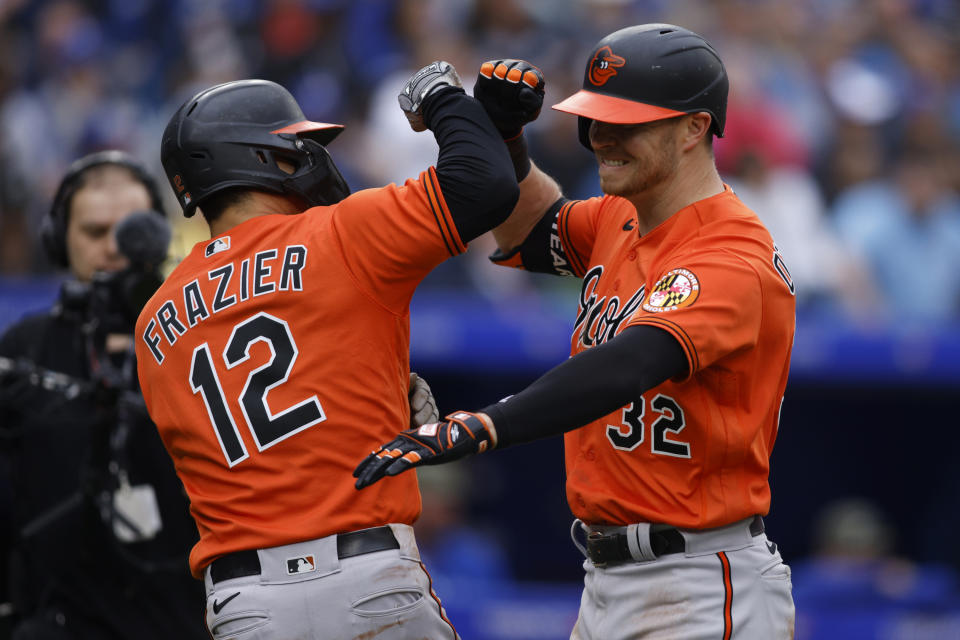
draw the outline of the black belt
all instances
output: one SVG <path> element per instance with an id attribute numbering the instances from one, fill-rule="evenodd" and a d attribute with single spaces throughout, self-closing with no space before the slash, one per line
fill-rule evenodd
<path id="1" fill-rule="evenodd" d="M 587 536 L 587 556 L 596 566 L 603 566 L 615 563 L 635 561 L 629 550 L 627 535 L 623 533 L 604 534 L 596 530 Z M 681 532 L 674 527 L 649 531 L 651 548 L 655 556 L 659 557 L 666 554 L 681 553 L 685 551 L 685 540 Z M 758 515 L 754 517 L 749 526 L 750 534 L 755 537 L 763 533 L 765 529 L 762 517 Z"/>
<path id="2" fill-rule="evenodd" d="M 339 559 L 343 559 L 380 551 L 401 548 L 391 528 L 387 526 L 373 528 L 345 533 L 337 535 L 337 554 Z M 213 561 L 209 567 L 211 580 L 214 584 L 227 579 L 261 574 L 261 568 L 257 550 L 244 550 L 222 556 Z"/>

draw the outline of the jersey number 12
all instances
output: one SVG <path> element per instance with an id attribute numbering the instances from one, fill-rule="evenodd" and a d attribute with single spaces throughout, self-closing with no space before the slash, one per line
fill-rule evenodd
<path id="1" fill-rule="evenodd" d="M 259 450 L 263 450 L 327 418 L 317 397 L 314 396 L 274 414 L 266 402 L 269 391 L 286 382 L 298 354 L 298 350 L 286 322 L 266 313 L 261 312 L 236 325 L 222 354 L 227 370 L 249 359 L 250 346 L 261 340 L 269 346 L 272 355 L 267 363 L 249 372 L 242 390 L 236 400 Z M 208 344 L 204 342 L 194 350 L 191 367 L 190 382 L 193 394 L 201 394 L 227 463 L 231 467 L 246 459 L 249 455 L 241 437 L 218 376 Z"/>

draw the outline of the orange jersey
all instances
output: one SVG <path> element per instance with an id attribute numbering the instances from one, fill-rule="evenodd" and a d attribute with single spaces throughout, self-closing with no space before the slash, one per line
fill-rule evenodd
<path id="1" fill-rule="evenodd" d="M 144 399 L 189 496 L 201 538 L 190 554 L 190 567 L 196 577 L 214 558 L 232 551 L 276 546 L 389 523 L 413 523 L 421 509 L 416 474 L 404 474 L 358 493 L 351 474 L 357 462 L 408 425 L 409 304 L 418 283 L 440 262 L 465 250 L 441 194 L 432 168 L 405 184 L 361 191 L 332 206 L 312 208 L 299 215 L 266 215 L 253 218 L 210 240 L 197 244 L 142 310 L 136 329 L 136 355 Z"/>
<path id="2" fill-rule="evenodd" d="M 626 524 L 636 522 L 661 522 L 691 529 L 724 525 L 770 509 L 769 458 L 777 432 L 779 411 L 787 380 L 795 325 L 794 286 L 770 235 L 755 215 L 728 189 L 683 209 L 642 237 L 636 231 L 636 210 L 626 199 L 611 196 L 567 203 L 558 212 L 554 242 L 559 244 L 570 271 L 583 278 L 579 311 L 572 337 L 572 355 L 610 339 L 627 326 L 647 324 L 669 331 L 680 343 L 688 360 L 689 374 L 685 380 L 668 380 L 618 411 L 564 435 L 568 501 L 575 516 L 590 524 Z"/>

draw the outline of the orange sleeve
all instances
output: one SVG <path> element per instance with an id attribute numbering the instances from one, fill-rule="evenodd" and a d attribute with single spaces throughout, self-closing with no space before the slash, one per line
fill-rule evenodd
<path id="1" fill-rule="evenodd" d="M 581 201 L 571 201 L 564 204 L 557 215 L 556 231 L 565 256 L 576 276 L 582 277 L 586 274 L 597 233 L 599 219 L 605 198 L 599 197 Z"/>
<path id="2" fill-rule="evenodd" d="M 671 259 L 661 268 L 652 273 L 643 305 L 636 311 L 626 326 L 645 324 L 658 327 L 671 333 L 680 343 L 688 359 L 689 377 L 735 351 L 754 346 L 758 341 L 762 316 L 762 286 L 756 270 L 744 259 L 727 252 L 712 252 Z"/>
<path id="3" fill-rule="evenodd" d="M 414 180 L 408 180 L 402 187 L 392 184 L 382 188 L 360 191 L 347 198 L 334 211 L 333 226 L 346 264 L 360 286 L 388 308 L 399 313 L 408 305 L 417 285 L 430 271 L 447 258 L 461 254 L 466 250 L 438 186 L 435 169 L 431 167 Z"/>

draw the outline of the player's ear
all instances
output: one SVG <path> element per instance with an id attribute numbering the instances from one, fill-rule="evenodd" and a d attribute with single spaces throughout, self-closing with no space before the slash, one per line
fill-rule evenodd
<path id="1" fill-rule="evenodd" d="M 681 123 L 682 147 L 683 151 L 688 151 L 696 146 L 701 140 L 710 135 L 710 126 L 713 118 L 707 112 L 695 112 L 680 118 Z"/>

